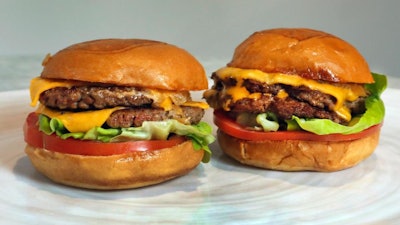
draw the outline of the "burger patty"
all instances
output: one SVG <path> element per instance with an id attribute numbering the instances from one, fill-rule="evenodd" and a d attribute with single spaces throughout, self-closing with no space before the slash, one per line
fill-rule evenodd
<path id="1" fill-rule="evenodd" d="M 196 124 L 200 122 L 204 114 L 203 108 L 184 106 L 174 106 L 171 110 L 165 111 L 164 109 L 152 107 L 153 100 L 148 93 L 140 89 L 132 87 L 124 87 L 116 86 L 112 87 L 90 86 L 81 86 L 72 88 L 60 87 L 50 89 L 42 93 L 39 99 L 41 103 L 47 107 L 62 110 L 75 111 L 96 110 L 120 106 L 128 108 L 114 111 L 107 120 L 106 125 L 113 128 L 122 127 L 141 126 L 144 121 L 160 121 L 168 119 L 175 119 L 185 124 Z M 183 95 L 183 99 L 187 96 Z"/>
<path id="2" fill-rule="evenodd" d="M 185 124 L 195 124 L 199 123 L 202 118 L 204 114 L 204 109 L 196 107 L 183 106 L 169 111 L 166 111 L 162 109 L 146 108 L 136 108 L 124 109 L 113 112 L 107 120 L 106 123 L 108 126 L 113 128 L 120 127 L 137 127 L 141 126 L 144 121 L 160 121 L 170 119 L 175 119 Z"/>
<path id="3" fill-rule="evenodd" d="M 314 118 L 329 119 L 335 122 L 340 123 L 345 123 L 346 121 L 333 112 L 328 111 L 312 106 L 308 103 L 299 101 L 289 97 L 282 99 L 275 96 L 269 95 L 263 95 L 262 97 L 256 100 L 248 98 L 241 99 L 234 103 L 230 104 L 231 111 L 238 113 L 239 112 L 249 112 L 254 113 L 273 112 L 279 119 L 284 120 L 291 119 L 292 115 L 295 115 L 302 118 Z"/>
<path id="4" fill-rule="evenodd" d="M 47 90 L 41 94 L 39 99 L 40 103 L 48 107 L 63 110 L 70 110 L 75 111 L 97 109 L 112 108 L 118 106 L 133 107 L 146 106 L 151 106 L 153 100 L 140 93 L 140 90 L 132 87 L 121 87 L 117 86 L 113 87 L 87 86 L 83 86 L 81 87 L 75 87 L 69 88 L 63 87 L 59 87 Z"/>
<path id="5" fill-rule="evenodd" d="M 252 98 L 244 98 L 235 102 L 231 101 L 231 96 L 213 96 L 210 105 L 215 108 L 221 108 L 222 105 L 229 107 L 231 111 L 236 113 L 245 112 L 257 113 L 272 112 L 277 115 L 278 118 L 282 120 L 290 119 L 294 115 L 303 118 L 312 118 L 329 119 L 335 122 L 344 124 L 344 123 L 348 122 L 333 111 L 336 100 L 333 96 L 302 86 L 298 87 L 280 84 L 270 85 L 253 80 L 245 80 L 242 85 L 251 93 L 262 93 L 261 97 L 256 99 Z M 351 102 L 345 104 L 353 114 L 363 113 L 365 110 L 365 98 L 361 96 L 358 100 Z M 215 84 L 213 88 L 219 93 L 226 86 L 235 86 L 237 81 L 230 79 L 222 80 L 213 75 L 214 83 Z M 283 98 L 277 94 L 281 91 L 285 91 L 288 96 Z"/>

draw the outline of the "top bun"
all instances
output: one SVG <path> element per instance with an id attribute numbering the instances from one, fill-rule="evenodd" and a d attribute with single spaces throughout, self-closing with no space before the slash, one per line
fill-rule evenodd
<path id="1" fill-rule="evenodd" d="M 137 39 L 102 39 L 75 44 L 68 47 L 47 58 L 43 62 L 44 69 L 41 74 L 42 78 L 64 79 L 81 81 L 105 83 L 126 86 L 131 86 L 178 91 L 202 90 L 208 88 L 207 78 L 204 69 L 198 61 L 190 54 L 186 51 L 173 45 L 156 41 Z"/>
<path id="2" fill-rule="evenodd" d="M 257 69 L 269 73 L 275 73 L 295 74 L 308 79 L 319 80 L 342 83 L 373 83 L 374 81 L 367 63 L 360 53 L 351 45 L 345 41 L 337 37 L 327 33 L 315 30 L 300 28 L 296 29 L 286 28 L 279 28 L 256 32 L 249 37 L 236 48 L 232 61 L 227 66 L 245 69 Z"/>

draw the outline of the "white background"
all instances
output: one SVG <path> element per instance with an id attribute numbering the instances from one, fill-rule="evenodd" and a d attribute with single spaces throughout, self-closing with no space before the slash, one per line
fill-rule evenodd
<path id="1" fill-rule="evenodd" d="M 194 1 L 162 0 L 146 1 L 124 1 L 120 0 L 104 1 L 87 0 L 83 1 L 19 0 L 0 0 L 0 56 L 19 55 L 43 55 L 47 53 L 53 53 L 73 43 L 100 38 L 146 38 L 168 42 L 186 49 L 201 61 L 220 60 L 222 66 L 231 58 L 234 48 L 254 31 L 277 27 L 306 27 L 323 30 L 341 37 L 354 45 L 364 55 L 373 71 L 400 77 L 399 58 L 400 47 L 397 43 L 400 38 L 400 1 L 392 0 L 354 0 L 350 1 L 296 0 L 266 0 L 252 1 L 248 0 Z"/>

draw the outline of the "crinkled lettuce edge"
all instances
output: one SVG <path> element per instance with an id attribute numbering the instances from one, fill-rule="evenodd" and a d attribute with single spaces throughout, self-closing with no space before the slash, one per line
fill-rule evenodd
<path id="1" fill-rule="evenodd" d="M 370 94 L 365 100 L 365 104 L 366 110 L 362 115 L 358 115 L 352 118 L 348 126 L 339 124 L 327 119 L 306 119 L 293 116 L 291 120 L 286 122 L 291 123 L 296 123 L 298 127 L 303 130 L 311 132 L 319 135 L 336 134 L 351 134 L 360 132 L 372 126 L 382 123 L 385 115 L 385 110 L 384 103 L 380 97 L 383 92 L 387 86 L 387 79 L 385 75 L 375 73 L 371 73 L 375 81 L 375 82 L 371 84 L 366 84 L 365 86 L 367 90 Z"/>

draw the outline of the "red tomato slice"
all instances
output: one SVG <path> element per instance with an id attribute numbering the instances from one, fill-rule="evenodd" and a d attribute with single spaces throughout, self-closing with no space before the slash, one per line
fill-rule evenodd
<path id="1" fill-rule="evenodd" d="M 43 142 L 42 135 L 43 133 L 39 131 L 38 126 L 38 116 L 34 113 L 30 113 L 27 117 L 23 127 L 24 134 L 24 138 L 25 142 L 35 147 L 43 147 Z"/>
<path id="2" fill-rule="evenodd" d="M 111 143 L 106 143 L 95 141 L 72 139 L 74 138 L 62 139 L 55 134 L 47 135 L 39 130 L 38 125 L 38 117 L 36 113 L 30 113 L 28 116 L 24 125 L 24 140 L 30 145 L 34 147 L 43 148 L 53 151 L 62 153 L 73 154 L 97 156 L 105 156 L 130 152 L 144 151 L 157 150 L 171 147 L 184 142 L 187 138 L 177 136 L 167 140 L 132 141 Z"/>
<path id="3" fill-rule="evenodd" d="M 245 140 L 255 141 L 272 140 L 296 140 L 319 141 L 346 141 L 359 139 L 363 137 L 367 136 L 373 133 L 378 129 L 380 130 L 381 124 L 376 125 L 369 128 L 363 131 L 358 133 L 345 135 L 341 134 L 318 135 L 305 131 L 283 131 L 269 132 L 257 131 L 249 130 L 242 126 L 238 124 L 232 119 L 226 115 L 223 111 L 219 110 L 214 110 L 214 122 L 217 127 L 229 135 Z"/>

